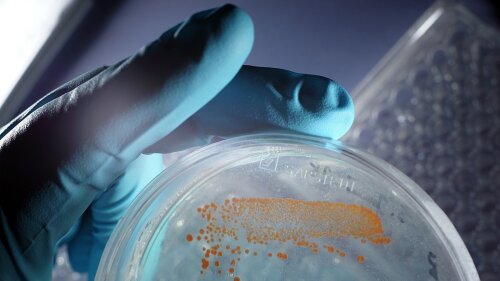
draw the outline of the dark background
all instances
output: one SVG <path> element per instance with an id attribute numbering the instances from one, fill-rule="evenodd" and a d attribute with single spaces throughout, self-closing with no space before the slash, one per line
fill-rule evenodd
<path id="1" fill-rule="evenodd" d="M 245 9 L 252 16 L 255 26 L 255 46 L 246 64 L 283 68 L 299 72 L 317 74 L 335 79 L 351 91 L 375 64 L 434 1 L 428 0 L 327 0 L 308 1 L 290 0 L 286 1 L 236 0 L 231 2 Z M 111 64 L 131 54 L 172 26 L 186 18 L 194 12 L 222 5 L 227 1 L 207 0 L 113 0 L 109 1 L 96 1 L 91 11 L 33 89 L 29 99 L 21 106 L 20 111 L 52 89 L 78 75 L 102 65 Z M 485 21 L 498 29 L 499 23 L 498 4 L 491 0 L 464 0 L 463 4 Z"/>

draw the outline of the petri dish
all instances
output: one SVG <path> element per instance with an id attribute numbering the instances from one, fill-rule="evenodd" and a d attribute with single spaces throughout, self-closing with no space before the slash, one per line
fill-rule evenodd
<path id="1" fill-rule="evenodd" d="M 479 280 L 474 264 L 462 240 L 448 218 L 427 194 L 407 177 L 386 162 L 337 142 L 306 136 L 287 134 L 259 134 L 228 139 L 199 149 L 181 158 L 150 183 L 133 204 L 113 233 L 106 247 L 95 280 L 215 280 L 236 281 L 289 280 L 399 280 Z"/>

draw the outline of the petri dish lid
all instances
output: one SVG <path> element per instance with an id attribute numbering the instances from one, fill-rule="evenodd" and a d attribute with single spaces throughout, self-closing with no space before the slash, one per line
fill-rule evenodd
<path id="1" fill-rule="evenodd" d="M 106 247 L 95 280 L 228 280 L 232 281 L 277 280 L 437 280 L 479 280 L 474 264 L 463 242 L 447 217 L 428 195 L 405 175 L 381 160 L 337 142 L 306 136 L 287 134 L 258 134 L 225 140 L 202 148 L 186 155 L 153 180 L 139 196 L 115 229 Z"/>

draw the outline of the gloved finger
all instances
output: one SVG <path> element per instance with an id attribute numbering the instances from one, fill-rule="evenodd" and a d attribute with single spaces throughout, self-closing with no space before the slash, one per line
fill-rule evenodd
<path id="1" fill-rule="evenodd" d="M 51 259 L 47 258 L 47 253 L 54 253 L 56 241 L 63 236 L 99 193 L 109 186 L 143 150 L 169 133 L 215 96 L 235 75 L 249 53 L 253 40 L 253 26 L 247 14 L 234 6 L 227 5 L 212 11 L 196 14 L 187 21 L 168 31 L 155 41 L 119 65 L 109 67 L 93 78 L 71 91 L 47 103 L 24 118 L 0 140 L 0 183 L 16 183 L 17 189 L 6 188 L 0 199 L 2 226 L 0 240 L 6 250 L 2 255 L 14 260 L 15 269 L 20 279 L 37 280 L 50 278 Z"/>
<path id="2" fill-rule="evenodd" d="M 89 215 L 87 220 L 82 220 L 81 226 L 74 237 L 69 241 L 68 248 L 68 253 L 71 264 L 76 271 L 88 273 L 88 280 L 93 280 L 104 248 L 114 228 L 135 198 L 149 182 L 163 170 L 163 162 L 162 155 L 158 154 L 152 155 L 142 155 L 131 163 L 127 168 L 123 175 L 121 176 L 91 204 L 90 208 L 86 211 Z"/>
<path id="3" fill-rule="evenodd" d="M 229 137 L 254 132 L 277 131 L 288 131 L 333 139 L 337 139 L 347 132 L 354 120 L 354 106 L 351 98 L 346 90 L 336 82 L 321 76 L 301 74 L 281 69 L 249 66 L 244 66 L 237 75 L 224 89 L 220 94 L 187 120 L 173 132 L 144 152 L 149 153 L 161 152 L 163 153 L 181 150 L 192 146 L 203 145 L 209 142 L 212 136 Z"/>

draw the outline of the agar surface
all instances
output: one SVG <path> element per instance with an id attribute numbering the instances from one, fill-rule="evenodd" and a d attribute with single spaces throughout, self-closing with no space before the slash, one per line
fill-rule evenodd
<path id="1" fill-rule="evenodd" d="M 217 274 L 229 273 L 235 281 L 241 280 L 236 273 L 236 266 L 243 256 L 259 256 L 260 252 L 249 248 L 253 245 L 271 245 L 288 243 L 296 247 L 309 249 L 315 255 L 320 251 L 319 239 L 351 238 L 359 239 L 363 245 L 368 241 L 375 245 L 386 244 L 390 243 L 390 238 L 385 236 L 380 218 L 374 211 L 361 205 L 322 201 L 308 201 L 285 198 L 233 198 L 225 200 L 223 204 L 210 203 L 198 208 L 197 211 L 206 224 L 196 234 L 188 233 L 186 237 L 187 242 L 192 243 L 198 241 L 210 246 L 202 247 L 203 255 L 201 259 L 201 275 L 211 268 Z M 322 248 L 329 254 L 345 257 L 346 253 L 330 244 L 323 244 Z M 263 254 L 269 258 L 277 258 L 284 261 L 290 257 L 283 251 L 275 253 L 268 251 Z M 230 239 L 237 244 L 244 239 L 249 246 L 244 250 L 241 245 L 223 245 L 223 239 Z M 365 256 L 359 255 L 355 258 L 360 265 L 365 262 Z M 221 263 L 222 257 L 230 261 L 228 266 Z"/>

